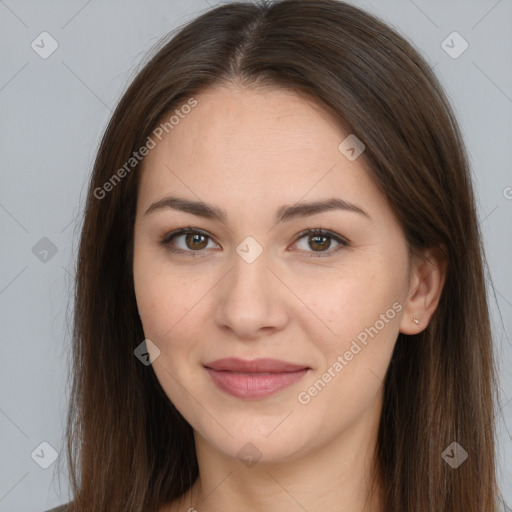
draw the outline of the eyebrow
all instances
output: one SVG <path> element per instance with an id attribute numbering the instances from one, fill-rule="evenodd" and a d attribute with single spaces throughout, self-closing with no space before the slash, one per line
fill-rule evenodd
<path id="1" fill-rule="evenodd" d="M 291 205 L 284 205 L 277 210 L 275 219 L 276 223 L 329 211 L 340 210 L 358 213 L 372 220 L 368 213 L 358 206 L 339 198 L 332 198 L 327 200 Z M 188 213 L 208 219 L 217 220 L 225 224 L 227 219 L 227 215 L 225 211 L 215 206 L 199 201 L 194 201 L 173 196 L 168 196 L 150 205 L 143 215 L 168 209 L 172 209 Z"/>

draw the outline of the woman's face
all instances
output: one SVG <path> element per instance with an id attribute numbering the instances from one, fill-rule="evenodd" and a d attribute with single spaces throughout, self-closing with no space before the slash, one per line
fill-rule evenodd
<path id="1" fill-rule="evenodd" d="M 288 90 L 268 91 L 222 86 L 195 96 L 197 102 L 146 156 L 140 182 L 135 227 L 133 272 L 137 302 L 145 336 L 161 351 L 151 365 L 165 393 L 195 430 L 196 438 L 226 456 L 265 461 L 289 460 L 359 435 L 366 439 L 375 432 L 382 403 L 383 380 L 399 330 L 412 319 L 403 317 L 411 288 L 408 252 L 404 235 L 385 198 L 366 173 L 364 159 L 338 147 L 347 136 L 329 115 Z M 181 228 L 190 228 L 190 233 L 171 235 Z M 148 344 L 153 357 L 159 353 Z"/>

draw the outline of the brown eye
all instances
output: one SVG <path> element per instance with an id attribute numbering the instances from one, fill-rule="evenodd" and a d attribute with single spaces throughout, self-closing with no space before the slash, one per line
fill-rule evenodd
<path id="1" fill-rule="evenodd" d="M 299 249 L 304 252 L 309 253 L 308 256 L 329 256 L 350 245 L 349 241 L 343 237 L 334 233 L 319 228 L 307 230 L 301 233 L 296 243 Z"/>
<path id="2" fill-rule="evenodd" d="M 300 250 L 312 256 L 329 256 L 350 245 L 349 241 L 343 237 L 334 233 L 319 228 L 307 230 L 303 232 L 296 242 Z M 190 228 L 182 228 L 168 234 L 160 243 L 172 252 L 193 256 L 202 252 L 209 247 L 210 242 L 218 248 L 209 235 L 199 229 Z M 336 244 L 332 251 L 333 244 Z M 306 242 L 304 245 L 303 240 Z"/>
<path id="3" fill-rule="evenodd" d="M 188 248 L 193 250 L 204 249 L 207 245 L 207 237 L 201 234 L 189 234 L 185 236 L 185 242 Z"/>
<path id="4" fill-rule="evenodd" d="M 210 243 L 216 246 L 210 236 L 200 230 L 187 227 L 189 228 L 182 228 L 170 233 L 162 240 L 160 242 L 166 249 L 172 252 L 193 256 L 208 248 Z"/>
<path id="5" fill-rule="evenodd" d="M 309 236 L 308 242 L 309 247 L 315 251 L 321 251 L 329 249 L 331 244 L 331 238 L 328 236 L 318 235 Z"/>

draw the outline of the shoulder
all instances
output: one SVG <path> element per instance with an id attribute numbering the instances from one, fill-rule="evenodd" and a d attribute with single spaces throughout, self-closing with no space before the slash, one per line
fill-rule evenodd
<path id="1" fill-rule="evenodd" d="M 44 512 L 67 512 L 67 508 L 68 504 L 64 504 L 54 508 L 48 510 Z"/>

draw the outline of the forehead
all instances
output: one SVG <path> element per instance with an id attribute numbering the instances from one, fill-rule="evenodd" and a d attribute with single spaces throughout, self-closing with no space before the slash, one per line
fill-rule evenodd
<path id="1" fill-rule="evenodd" d="M 283 88 L 271 89 L 267 87 L 250 88 L 234 85 L 219 86 L 205 91 L 196 97 L 198 104 L 187 120 L 189 130 L 186 135 L 189 141 L 195 138 L 213 146 L 230 142 L 236 143 L 237 147 L 247 150 L 268 151 L 280 151 L 284 149 L 306 152 L 330 143 L 330 139 L 337 141 L 340 136 L 341 121 L 336 121 L 335 117 L 313 100 L 302 94 Z M 200 151 L 205 145 L 194 148 Z"/>
<path id="2" fill-rule="evenodd" d="M 233 193 L 240 200 L 267 203 L 272 200 L 295 203 L 307 194 L 309 201 L 339 193 L 351 196 L 364 194 L 369 201 L 382 200 L 367 172 L 363 157 L 351 162 L 339 151 L 338 146 L 350 133 L 340 120 L 309 98 L 286 89 L 256 89 L 230 85 L 225 85 L 207 90 L 194 96 L 197 103 L 162 139 L 144 160 L 139 192 L 143 202 L 152 200 L 166 191 L 178 190 L 218 203 L 233 201 Z"/>

